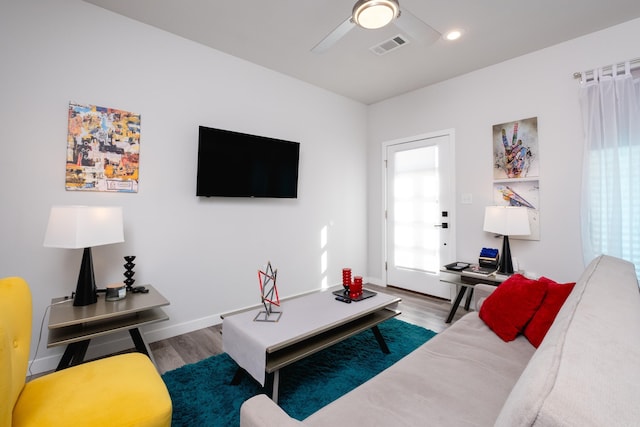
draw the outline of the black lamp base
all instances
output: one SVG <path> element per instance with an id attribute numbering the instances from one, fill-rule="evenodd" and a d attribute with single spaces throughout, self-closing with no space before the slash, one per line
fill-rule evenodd
<path id="1" fill-rule="evenodd" d="M 503 236 L 503 241 L 502 252 L 500 256 L 499 267 L 498 272 L 502 274 L 510 275 L 514 273 L 511 254 L 510 249 L 509 240 L 509 236 Z"/>
<path id="2" fill-rule="evenodd" d="M 84 248 L 83 256 L 75 294 L 73 304 L 75 306 L 84 306 L 93 304 L 97 302 L 97 292 L 92 261 L 92 257 L 91 248 Z"/>

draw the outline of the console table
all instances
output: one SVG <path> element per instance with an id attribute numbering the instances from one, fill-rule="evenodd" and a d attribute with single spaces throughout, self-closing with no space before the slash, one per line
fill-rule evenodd
<path id="1" fill-rule="evenodd" d="M 451 309 L 445 323 L 451 323 L 452 320 L 462 300 L 467 289 L 469 290 L 465 304 L 465 310 L 469 310 L 471 300 L 474 286 L 479 283 L 487 284 L 497 286 L 506 280 L 511 275 L 498 274 L 496 273 L 488 275 L 465 270 L 459 271 L 449 270 L 444 267 L 439 271 L 447 274 L 440 279 L 441 282 L 459 286 L 459 289 Z"/>
<path id="2" fill-rule="evenodd" d="M 52 303 L 48 326 L 49 330 L 47 347 L 66 345 L 66 349 L 56 369 L 59 370 L 82 363 L 91 339 L 121 331 L 128 331 L 138 352 L 145 354 L 154 361 L 148 346 L 139 330 L 141 326 L 170 319 L 160 307 L 169 305 L 169 301 L 150 285 L 144 285 L 150 291 L 146 293 L 128 293 L 124 299 L 116 301 L 106 301 L 104 294 L 99 294 L 97 303 L 85 306 L 73 306 L 73 299 L 57 298 L 52 299 Z"/>

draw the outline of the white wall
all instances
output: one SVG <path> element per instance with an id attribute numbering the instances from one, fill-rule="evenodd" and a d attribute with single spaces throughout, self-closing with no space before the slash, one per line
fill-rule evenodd
<path id="1" fill-rule="evenodd" d="M 18 275 L 30 282 L 34 300 L 32 358 L 44 309 L 53 297 L 69 294 L 75 288 L 82 250 L 48 249 L 42 246 L 50 206 L 57 204 L 123 205 L 126 243 L 95 248 L 93 252 L 98 287 L 123 280 L 123 255 L 136 255 L 135 284 L 153 283 L 172 303 L 166 310 L 171 320 L 146 327 L 144 331 L 151 341 L 220 322 L 219 314 L 260 302 L 256 270 L 270 260 L 278 272 L 278 285 L 281 297 L 340 282 L 343 265 L 366 274 L 366 106 L 77 0 L 23 0 L 19 2 L 3 2 L 0 17 L 0 144 L 2 151 L 0 158 L 0 277 Z M 301 142 L 299 196 L 298 200 L 208 199 L 195 197 L 198 124 Z M 65 191 L 67 111 L 69 101 L 117 108 L 141 114 L 141 159 L 139 193 L 121 194 Z M 34 370 L 52 369 L 61 354 L 62 348 L 46 349 L 46 329 Z M 123 334 L 107 347 L 130 345 L 127 334 Z M 321 231 L 326 227 L 327 245 L 321 248 Z M 321 258 L 326 251 L 327 270 L 321 271 Z M 92 346 L 95 353 L 108 349 Z"/>
<path id="2" fill-rule="evenodd" d="M 457 250 L 459 260 L 475 260 L 482 246 L 501 248 L 501 243 L 482 231 L 484 207 L 492 204 L 492 125 L 538 116 L 540 163 L 540 241 L 511 240 L 512 252 L 525 270 L 560 281 L 572 281 L 578 278 L 583 268 L 581 249 L 579 203 L 582 157 L 582 128 L 578 97 L 579 84 L 572 76 L 574 72 L 640 57 L 637 41 L 640 37 L 640 19 L 618 26 L 527 55 L 373 105 L 369 109 L 368 191 L 369 233 L 368 270 L 370 278 L 383 283 L 383 225 L 380 213 L 383 207 L 381 161 L 381 145 L 387 141 L 451 128 L 455 129 L 456 168 Z M 473 204 L 460 204 L 463 193 L 471 193 Z"/>

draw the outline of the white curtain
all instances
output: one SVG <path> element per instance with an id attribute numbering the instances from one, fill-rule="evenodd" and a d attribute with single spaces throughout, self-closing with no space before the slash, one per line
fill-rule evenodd
<path id="1" fill-rule="evenodd" d="M 582 203 L 581 209 L 583 252 L 585 264 L 601 253 L 626 259 L 635 263 L 636 273 L 640 272 L 640 81 L 633 78 L 628 62 L 622 66 L 612 66 L 610 71 L 593 70 L 593 78 L 587 80 L 583 74 L 580 91 L 580 100 L 584 125 L 585 143 L 583 166 Z"/>

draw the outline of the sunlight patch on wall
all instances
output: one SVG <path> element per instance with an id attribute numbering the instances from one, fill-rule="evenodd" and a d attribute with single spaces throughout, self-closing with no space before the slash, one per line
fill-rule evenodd
<path id="1" fill-rule="evenodd" d="M 327 275 L 328 263 L 328 255 L 327 251 L 328 237 L 328 227 L 325 225 L 320 232 L 320 243 L 321 255 L 320 259 L 321 279 L 321 288 L 325 290 L 328 286 L 328 279 Z"/>

